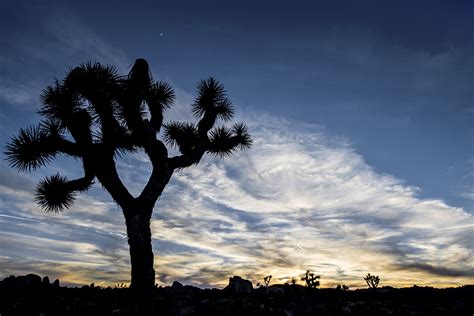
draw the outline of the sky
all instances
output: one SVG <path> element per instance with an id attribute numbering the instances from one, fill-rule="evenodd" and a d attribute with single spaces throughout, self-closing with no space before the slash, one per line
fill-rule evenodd
<path id="1" fill-rule="evenodd" d="M 254 147 L 224 160 L 205 156 L 199 165 L 175 173 L 156 206 L 152 220 L 153 244 L 158 285 L 170 285 L 174 280 L 202 287 L 224 287 L 232 275 L 240 275 L 256 283 L 271 273 L 275 282 L 284 282 L 310 269 L 320 275 L 323 288 L 344 284 L 354 288 L 365 287 L 364 276 L 369 273 L 381 276 L 381 285 L 401 286 L 426 285 L 441 287 L 474 284 L 474 146 L 474 4 L 470 1 L 372 1 L 189 1 L 96 2 L 88 1 L 5 1 L 0 4 L 0 143 L 3 147 L 19 129 L 40 121 L 37 111 L 41 90 L 75 66 L 90 60 L 112 65 L 125 75 L 136 58 L 147 58 L 155 79 L 168 81 L 178 94 L 174 107 L 165 113 L 165 120 L 193 121 L 190 108 L 198 81 L 212 75 L 223 83 L 236 109 L 236 120 L 246 122 L 254 139 Z M 34 187 L 43 177 L 57 173 L 72 177 L 81 173 L 79 162 L 60 157 L 48 167 L 32 173 L 20 173 L 8 166 L 2 149 L 0 164 L 0 277 L 33 273 L 60 279 L 64 285 L 92 284 L 111 285 L 129 281 L 130 266 L 124 220 L 119 208 L 98 184 L 80 197 L 70 209 L 60 214 L 47 214 L 34 203 Z M 118 160 L 119 174 L 132 193 L 138 195 L 150 172 L 150 164 L 142 152 Z"/>

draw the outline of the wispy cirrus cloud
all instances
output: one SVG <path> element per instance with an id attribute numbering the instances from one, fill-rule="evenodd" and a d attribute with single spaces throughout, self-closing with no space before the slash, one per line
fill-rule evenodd
<path id="1" fill-rule="evenodd" d="M 73 210 L 60 214 L 54 214 L 44 213 L 34 202 L 34 198 L 32 189 L 24 190 L 15 186 L 10 187 L 3 182 L 0 188 L 0 226 L 2 230 L 0 234 L 0 246 L 2 253 L 0 260 L 0 275 L 35 273 L 61 279 L 65 284 L 102 283 L 100 284 L 127 281 L 126 272 L 129 268 L 128 251 L 125 232 L 125 227 L 120 213 L 111 201 L 104 202 L 90 195 L 79 197 Z M 113 274 L 109 271 L 114 271 L 115 278 L 109 279 L 105 276 Z"/>
<path id="2" fill-rule="evenodd" d="M 169 283 L 175 279 L 202 286 L 223 286 L 231 274 L 240 274 L 255 281 L 270 273 L 278 281 L 284 281 L 310 268 L 323 276 L 323 285 L 331 286 L 337 283 L 345 283 L 351 286 L 364 286 L 362 278 L 367 272 L 379 274 L 385 284 L 395 285 L 428 284 L 442 286 L 472 283 L 474 276 L 472 260 L 472 215 L 460 208 L 452 207 L 440 200 L 417 198 L 417 189 L 390 175 L 378 173 L 365 162 L 348 141 L 334 136 L 322 127 L 251 112 L 241 119 L 249 123 L 255 143 L 251 151 L 238 153 L 233 157 L 223 161 L 208 157 L 197 166 L 177 172 L 157 204 L 152 224 L 158 283 Z M 97 190 L 81 197 L 72 209 L 59 216 L 43 214 L 34 203 L 31 191 L 21 189 L 23 181 L 13 184 L 3 177 L 0 221 L 2 225 L 2 253 L 9 253 L 3 261 L 21 259 L 27 272 L 43 272 L 45 264 L 36 265 L 40 261 L 55 260 L 61 266 L 79 266 L 80 276 L 59 271 L 65 283 L 88 283 L 109 265 L 117 265 L 116 273 L 101 275 L 103 282 L 114 283 L 127 278 L 128 254 L 122 215 L 115 204 L 102 192 Z M 139 182 L 144 183 L 147 177 L 147 164 L 141 155 L 120 163 L 122 176 L 139 191 Z M 11 265 L 5 264 L 3 274 L 8 274 Z M 38 244 L 46 245 L 39 249 L 34 246 Z"/>
<path id="3" fill-rule="evenodd" d="M 12 104 L 17 105 L 29 104 L 36 101 L 38 91 L 42 91 L 36 86 L 26 85 L 19 83 L 8 83 L 0 78 L 0 98 Z"/>
<path id="4" fill-rule="evenodd" d="M 364 271 L 392 271 L 386 282 L 398 283 L 400 279 L 407 279 L 416 266 L 419 274 L 432 275 L 442 282 L 452 282 L 452 276 L 471 281 L 474 275 L 472 263 L 472 215 L 461 209 L 452 207 L 439 200 L 422 200 L 417 197 L 417 189 L 389 175 L 377 174 L 351 147 L 346 141 L 332 138 L 320 127 L 268 117 L 260 118 L 251 124 L 256 139 L 254 149 L 226 161 L 205 160 L 202 165 L 178 174 L 166 196 L 178 197 L 182 201 L 168 205 L 165 199 L 155 228 L 159 239 L 170 238 L 181 245 L 187 245 L 213 256 L 221 257 L 222 264 L 246 262 L 254 269 L 249 275 L 271 273 L 275 276 L 290 277 L 289 271 L 311 268 L 334 280 L 340 273 L 350 282 L 361 285 L 357 280 Z M 400 267 L 407 267 L 404 277 L 399 273 Z M 422 280 L 414 278 L 407 282 L 418 283 Z"/>

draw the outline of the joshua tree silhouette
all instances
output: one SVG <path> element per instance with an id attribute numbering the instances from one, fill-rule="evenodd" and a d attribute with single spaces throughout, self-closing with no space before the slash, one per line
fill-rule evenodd
<path id="1" fill-rule="evenodd" d="M 320 279 L 320 276 L 315 274 L 309 270 L 307 270 L 305 274 L 301 279 L 301 280 L 306 282 L 306 286 L 307 286 L 310 288 L 317 288 L 320 284 L 321 283 L 317 280 Z"/>
<path id="2" fill-rule="evenodd" d="M 380 279 L 378 276 L 371 275 L 369 272 L 366 277 L 364 279 L 370 288 L 375 290 L 378 287 Z"/>
<path id="3" fill-rule="evenodd" d="M 47 164 L 60 153 L 81 160 L 85 175 L 78 179 L 70 180 L 58 174 L 46 178 L 39 183 L 36 190 L 36 202 L 48 212 L 58 212 L 72 206 L 76 193 L 88 190 L 96 178 L 122 209 L 126 223 L 131 262 L 131 288 L 142 294 L 151 294 L 155 281 L 150 223 L 154 206 L 175 170 L 198 164 L 206 152 L 222 158 L 229 156 L 236 150 L 250 148 L 252 141 L 245 124 L 237 123 L 230 128 L 223 126 L 215 127 L 216 120 L 229 121 L 233 118 L 234 110 L 222 84 L 213 78 L 200 81 L 197 90 L 198 94 L 191 108 L 198 123 L 173 122 L 163 125 L 163 111 L 172 106 L 175 96 L 174 91 L 167 83 L 153 80 L 146 60 L 137 58 L 128 76 L 120 76 L 115 68 L 97 63 L 86 63 L 69 71 L 64 79 L 46 88 L 41 96 L 42 104 L 38 112 L 46 119 L 37 125 L 23 129 L 7 143 L 5 154 L 10 165 L 21 171 L 32 171 Z M 116 167 L 115 158 L 119 155 L 144 149 L 152 164 L 151 176 L 138 197 L 132 196 L 119 178 Z M 167 148 L 164 143 L 179 148 L 180 155 L 169 157 Z M 161 131 L 163 142 L 157 137 Z"/>
<path id="4" fill-rule="evenodd" d="M 257 287 L 259 287 L 263 286 L 268 287 L 270 282 L 272 278 L 272 275 L 267 275 L 269 276 L 265 276 L 264 278 L 264 282 L 263 284 L 259 283 L 261 282 L 257 283 Z"/>

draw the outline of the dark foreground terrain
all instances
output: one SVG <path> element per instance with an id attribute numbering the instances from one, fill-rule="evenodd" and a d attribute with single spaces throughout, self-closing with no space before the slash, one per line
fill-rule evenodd
<path id="1" fill-rule="evenodd" d="M 332 289 L 311 289 L 297 285 L 275 285 L 253 289 L 251 283 L 238 277 L 233 277 L 225 289 L 202 289 L 190 286 L 184 286 L 177 282 L 169 287 L 156 287 L 154 299 L 156 315 L 467 315 L 472 316 L 474 312 L 474 286 L 470 285 L 457 288 L 439 289 L 424 287 L 417 287 L 397 289 L 388 287 L 372 290 L 362 290 L 348 291 Z M 39 315 L 43 316 L 60 315 L 133 315 L 132 309 L 133 303 L 128 288 L 102 288 L 91 285 L 80 288 L 61 287 L 58 281 L 50 283 L 49 279 L 30 274 L 26 276 L 16 277 L 9 277 L 0 282 L 0 316 L 19 315 Z"/>

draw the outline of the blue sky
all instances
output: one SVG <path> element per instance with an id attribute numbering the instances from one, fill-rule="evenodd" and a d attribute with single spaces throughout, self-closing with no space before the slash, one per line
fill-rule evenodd
<path id="1" fill-rule="evenodd" d="M 153 223 L 155 258 L 159 282 L 168 283 L 175 279 L 204 286 L 223 285 L 231 274 L 239 273 L 255 280 L 268 273 L 283 281 L 310 268 L 321 274 L 328 286 L 339 282 L 361 287 L 366 272 L 378 273 L 389 284 L 416 284 L 453 285 L 472 282 L 474 149 L 473 145 L 474 7 L 469 1 L 399 1 L 382 6 L 373 1 L 331 1 L 331 5 L 306 2 L 248 2 L 188 1 L 130 4 L 63 2 L 1 3 L 0 102 L 0 140 L 3 144 L 19 129 L 40 119 L 35 113 L 41 90 L 72 67 L 90 59 L 113 65 L 126 74 L 135 58 L 142 57 L 150 61 L 154 77 L 172 83 L 179 98 L 168 119 L 192 119 L 189 110 L 197 80 L 213 75 L 224 83 L 236 107 L 238 118 L 248 122 L 256 144 L 253 149 L 225 161 L 206 158 L 199 166 L 177 173 L 157 205 Z M 30 175 L 17 173 L 1 161 L 0 186 L 0 274 L 32 272 L 59 276 L 71 284 L 99 279 L 108 284 L 128 279 L 128 260 L 123 221 L 116 205 L 98 186 L 62 215 L 45 215 L 33 202 L 32 192 L 38 180 L 57 171 L 72 175 L 79 169 L 76 163 L 61 159 L 55 165 Z M 120 161 L 122 177 L 137 194 L 148 173 L 145 157 L 138 155 Z"/>

